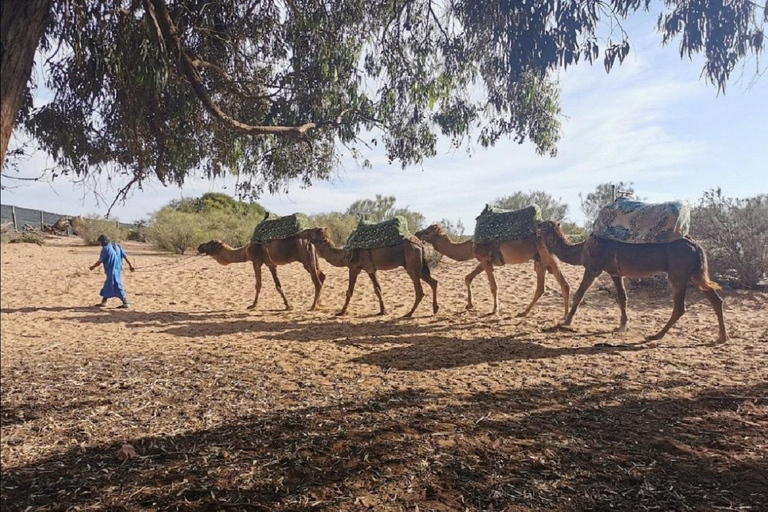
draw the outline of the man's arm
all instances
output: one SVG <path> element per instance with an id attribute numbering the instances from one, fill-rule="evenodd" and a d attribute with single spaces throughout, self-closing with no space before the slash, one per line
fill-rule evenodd
<path id="1" fill-rule="evenodd" d="M 134 273 L 135 269 L 132 263 L 128 258 L 126 253 L 121 249 L 123 259 L 128 263 L 128 264 L 130 271 Z"/>
<path id="2" fill-rule="evenodd" d="M 103 263 L 101 262 L 103 261 L 99 260 L 88 268 L 91 270 L 93 270 L 95 269 Z"/>

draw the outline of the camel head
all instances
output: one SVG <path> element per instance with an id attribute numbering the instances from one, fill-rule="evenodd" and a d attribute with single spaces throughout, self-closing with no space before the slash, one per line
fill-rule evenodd
<path id="1" fill-rule="evenodd" d="M 219 240 L 213 240 L 199 245 L 197 249 L 198 254 L 204 254 L 208 255 L 213 256 L 219 252 L 224 248 L 223 242 Z"/>
<path id="2" fill-rule="evenodd" d="M 300 237 L 305 239 L 314 244 L 327 243 L 330 239 L 327 228 L 313 228 L 303 231 L 300 235 Z"/>
<path id="3" fill-rule="evenodd" d="M 424 241 L 431 243 L 438 238 L 446 236 L 445 230 L 438 224 L 433 224 L 426 228 L 415 233 L 415 235 L 419 240 Z"/>
<path id="4" fill-rule="evenodd" d="M 551 220 L 547 220 L 539 223 L 536 228 L 536 235 L 540 238 L 548 245 L 558 238 L 565 240 L 566 237 L 558 222 Z"/>

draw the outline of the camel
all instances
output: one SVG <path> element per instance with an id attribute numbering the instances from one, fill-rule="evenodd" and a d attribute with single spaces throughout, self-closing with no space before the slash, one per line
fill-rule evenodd
<path id="1" fill-rule="evenodd" d="M 371 279 L 380 308 L 378 315 L 386 314 L 380 286 L 376 274 L 377 270 L 389 270 L 404 266 L 413 282 L 415 293 L 415 301 L 412 308 L 404 317 L 411 318 L 424 296 L 421 280 L 429 284 L 433 292 L 433 313 L 437 313 L 439 309 L 437 298 L 437 281 L 432 277 L 424 256 L 424 248 L 422 242 L 413 236 L 396 245 L 371 249 L 359 249 L 347 250 L 334 247 L 325 228 L 311 228 L 301 234 L 315 246 L 318 254 L 330 264 L 337 267 L 347 267 L 349 271 L 349 281 L 344 306 L 337 316 L 345 316 L 352 296 L 357 278 L 361 271 L 365 271 Z"/>
<path id="2" fill-rule="evenodd" d="M 668 323 L 657 333 L 648 337 L 649 341 L 660 340 L 685 312 L 685 295 L 689 282 L 703 292 L 713 307 L 719 323 L 719 335 L 716 343 L 724 343 L 728 340 L 723 315 L 723 301 L 717 292 L 721 287 L 709 279 L 706 255 L 701 246 L 687 236 L 671 242 L 650 244 L 633 244 L 619 242 L 590 235 L 586 241 L 578 244 L 571 243 L 556 221 L 544 221 L 537 228 L 537 234 L 552 253 L 565 262 L 586 267 L 582 281 L 576 293 L 570 310 L 562 325 L 569 326 L 586 292 L 597 277 L 603 272 L 610 274 L 617 289 L 618 302 L 621 312 L 621 320 L 616 332 L 626 332 L 628 328 L 628 319 L 626 311 L 627 296 L 622 277 L 648 277 L 665 271 L 673 290 L 674 309 Z"/>
<path id="3" fill-rule="evenodd" d="M 277 290 L 282 298 L 286 310 L 292 309 L 283 290 L 277 274 L 277 266 L 284 265 L 295 262 L 300 262 L 309 273 L 315 289 L 314 298 L 310 311 L 315 311 L 320 305 L 320 296 L 326 276 L 319 268 L 315 249 L 308 241 L 298 236 L 294 236 L 284 239 L 277 239 L 262 244 L 253 242 L 239 248 L 232 248 L 217 239 L 200 245 L 198 249 L 198 254 L 207 254 L 223 265 L 252 261 L 256 282 L 255 299 L 248 309 L 256 309 L 262 285 L 262 265 L 266 265 L 270 271 Z"/>
<path id="4" fill-rule="evenodd" d="M 435 224 L 415 234 L 418 238 L 433 245 L 436 251 L 456 261 L 465 261 L 475 258 L 480 262 L 475 269 L 464 278 L 467 289 L 467 310 L 473 309 L 471 284 L 474 278 L 482 272 L 486 272 L 493 297 L 493 309 L 490 315 L 497 315 L 499 309 L 498 290 L 494 274 L 494 266 L 523 263 L 532 260 L 537 277 L 537 287 L 532 301 L 524 311 L 518 313 L 517 317 L 526 317 L 543 294 L 546 271 L 552 273 L 559 284 L 564 301 L 564 315 L 568 312 L 570 288 L 561 272 L 557 261 L 535 237 L 511 241 L 474 243 L 471 239 L 457 244 L 452 241 L 440 225 Z"/>

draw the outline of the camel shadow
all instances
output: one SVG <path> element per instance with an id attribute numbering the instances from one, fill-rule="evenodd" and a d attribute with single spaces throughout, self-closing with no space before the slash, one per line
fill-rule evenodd
<path id="1" fill-rule="evenodd" d="M 481 338 L 469 340 L 441 337 L 424 336 L 411 343 L 363 355 L 352 360 L 357 363 L 373 365 L 386 369 L 394 369 L 404 371 L 430 371 L 469 366 L 485 363 L 498 363 L 508 361 L 520 361 L 546 359 L 553 359 L 565 356 L 589 355 L 595 356 L 625 352 L 633 352 L 647 349 L 639 344 L 594 345 L 571 347 L 548 347 L 531 340 L 523 340 L 512 337 Z"/>

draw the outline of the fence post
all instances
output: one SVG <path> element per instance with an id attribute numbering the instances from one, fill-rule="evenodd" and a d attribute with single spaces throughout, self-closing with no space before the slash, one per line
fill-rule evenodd
<path id="1" fill-rule="evenodd" d="M 12 219 L 14 230 L 14 231 L 18 232 L 17 221 L 15 206 L 12 206 Z"/>
<path id="2" fill-rule="evenodd" d="M 41 231 L 44 230 L 44 213 L 41 209 L 40 214 L 40 227 Z"/>
<path id="3" fill-rule="evenodd" d="M 615 201 L 616 197 L 616 185 L 611 184 L 611 200 L 612 202 Z"/>

